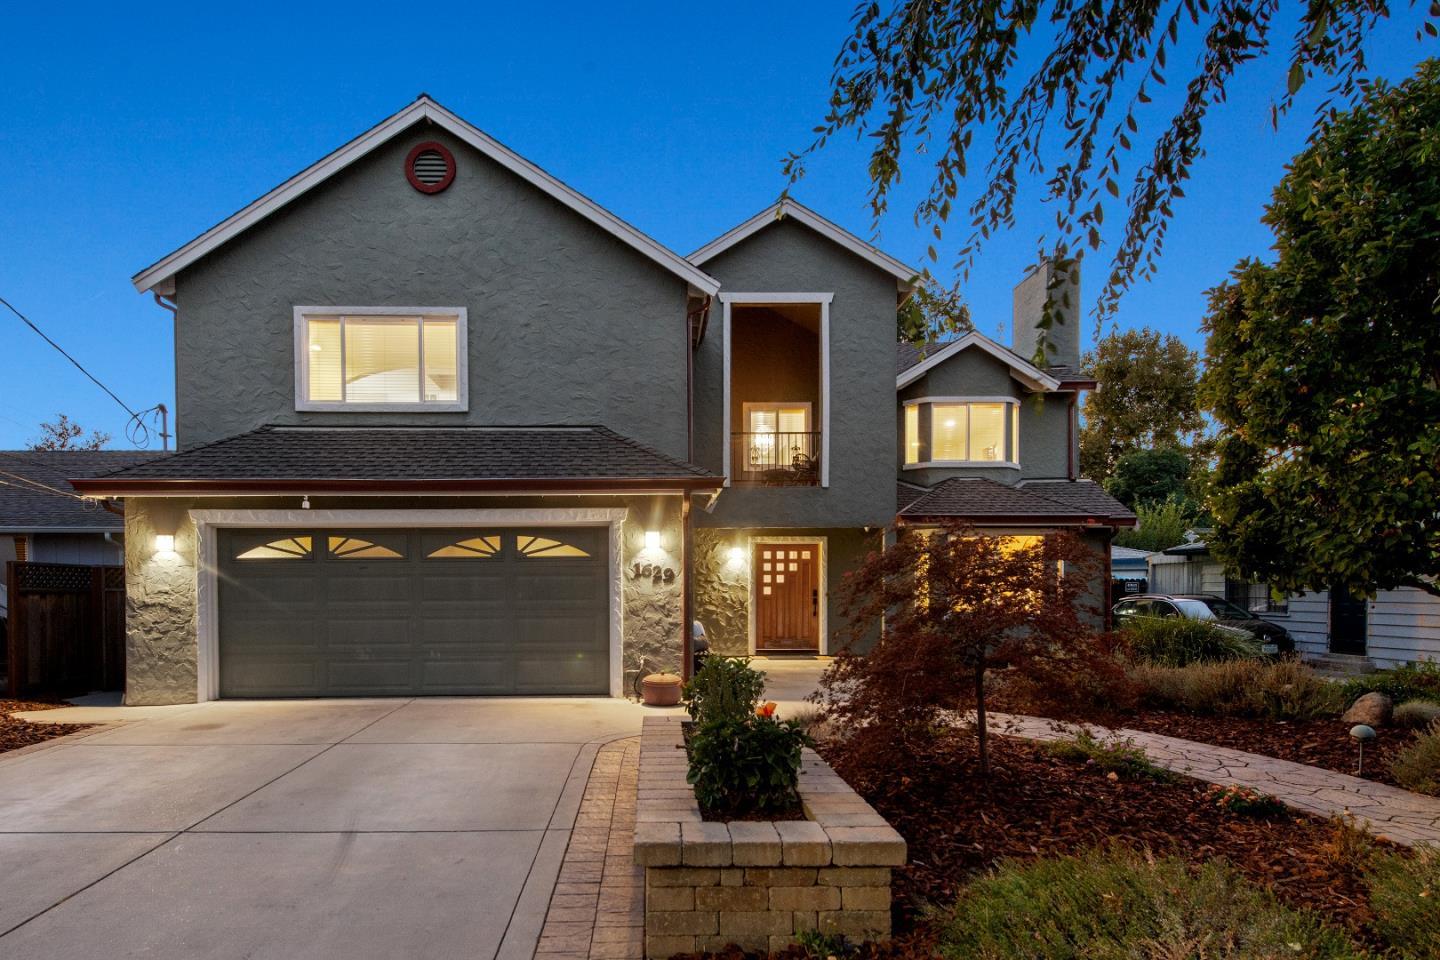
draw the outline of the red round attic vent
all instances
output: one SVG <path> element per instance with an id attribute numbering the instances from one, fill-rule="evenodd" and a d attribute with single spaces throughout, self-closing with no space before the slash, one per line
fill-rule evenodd
<path id="1" fill-rule="evenodd" d="M 442 144 L 434 141 L 427 141 L 416 145 L 408 154 L 405 163 L 405 173 L 408 181 L 419 192 L 433 194 L 443 191 L 453 182 L 455 175 L 455 162 L 452 152 Z"/>

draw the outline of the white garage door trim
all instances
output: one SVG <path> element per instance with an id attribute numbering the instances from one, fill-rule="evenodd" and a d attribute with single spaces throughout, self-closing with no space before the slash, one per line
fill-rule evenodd
<path id="1" fill-rule="evenodd" d="M 191 510 L 189 515 L 197 530 L 198 556 L 197 595 L 197 701 L 217 700 L 219 680 L 218 598 L 216 532 L 218 528 L 327 526 L 331 525 L 406 528 L 465 526 L 608 526 L 610 591 L 609 682 L 611 697 L 623 697 L 622 645 L 623 641 L 622 528 L 628 508 L 573 507 L 559 508 L 444 510 Z"/>

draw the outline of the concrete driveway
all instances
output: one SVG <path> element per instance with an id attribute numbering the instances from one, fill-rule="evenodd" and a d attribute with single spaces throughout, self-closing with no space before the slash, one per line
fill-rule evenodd
<path id="1" fill-rule="evenodd" d="M 595 752 L 603 741 L 638 732 L 645 709 L 623 701 L 599 699 L 529 700 L 426 699 L 402 700 L 223 702 L 167 708 L 78 708 L 33 715 L 46 721 L 136 718 L 99 733 L 0 758 L 0 955 L 27 958 L 325 958 L 468 957 L 530 960 Z"/>

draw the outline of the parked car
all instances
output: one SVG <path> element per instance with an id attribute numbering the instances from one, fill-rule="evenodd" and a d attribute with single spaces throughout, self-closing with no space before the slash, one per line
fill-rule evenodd
<path id="1" fill-rule="evenodd" d="M 1147 594 L 1129 597 L 1115 604 L 1112 610 L 1115 626 L 1121 627 L 1138 618 L 1167 618 L 1180 617 L 1195 620 L 1212 622 L 1223 627 L 1242 630 L 1250 634 L 1261 643 L 1261 652 L 1270 655 L 1292 653 L 1295 648 L 1294 640 L 1283 627 L 1259 617 L 1221 597 L 1205 594 L 1176 595 Z"/>

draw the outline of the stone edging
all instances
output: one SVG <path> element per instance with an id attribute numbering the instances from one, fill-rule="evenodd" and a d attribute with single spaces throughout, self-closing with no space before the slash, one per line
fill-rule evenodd
<path id="1" fill-rule="evenodd" d="M 646 717 L 642 731 L 634 849 L 634 862 L 645 869 L 645 956 L 654 958 L 698 950 L 719 950 L 733 943 L 747 950 L 781 950 L 807 929 L 859 938 L 886 938 L 890 930 L 891 868 L 906 863 L 906 841 L 811 749 L 804 750 L 798 790 L 807 820 L 763 822 L 704 822 L 687 778 L 688 762 L 683 740 L 684 716 Z"/>

